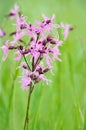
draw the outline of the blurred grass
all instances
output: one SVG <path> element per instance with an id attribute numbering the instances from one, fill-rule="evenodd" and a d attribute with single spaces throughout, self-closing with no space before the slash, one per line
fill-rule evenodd
<path id="1" fill-rule="evenodd" d="M 86 130 L 86 74 L 86 44 L 85 46 L 86 40 L 86 1 L 84 0 L 36 0 L 38 1 L 32 0 L 23 0 L 25 1 L 17 0 L 18 1 L 12 0 L 7 1 L 5 0 L 0 0 L 0 26 L 2 26 L 6 28 L 6 30 L 11 29 L 11 27 L 9 23 L 3 16 L 7 13 L 8 13 L 11 8 L 13 8 L 14 3 L 16 2 L 19 4 L 22 11 L 25 15 L 28 15 L 28 19 L 30 22 L 34 22 L 34 20 L 42 18 L 41 17 L 42 13 L 46 14 L 47 16 L 51 16 L 54 12 L 56 15 L 56 22 L 58 22 L 63 21 L 63 22 L 72 24 L 75 28 L 74 31 L 71 31 L 67 40 L 65 44 L 61 47 L 62 57 L 61 55 L 62 62 L 60 63 L 56 62 L 53 64 L 54 68 L 54 72 L 55 74 L 53 77 L 49 72 L 48 76 L 51 80 L 52 78 L 52 83 L 48 86 L 46 86 L 46 84 L 42 82 L 37 86 L 36 86 L 32 95 L 31 103 L 30 108 L 30 130 Z M 14 80 L 15 71 L 18 64 L 14 62 L 12 58 L 14 56 L 11 56 L 3 63 L 0 61 L 0 130 L 23 130 L 23 126 L 25 115 L 27 100 L 27 90 L 23 91 L 20 86 L 19 82 L 19 78 L 16 78 L 14 87 L 13 91 L 13 95 L 10 100 L 10 96 L 12 92 L 12 87 Z M 0 58 L 1 60 L 2 55 L 1 50 L 0 53 Z M 0 41 L 1 46 L 3 43 L 3 41 Z M 11 105 L 9 109 L 9 101 Z M 20 76 L 20 72 L 17 71 Z"/>

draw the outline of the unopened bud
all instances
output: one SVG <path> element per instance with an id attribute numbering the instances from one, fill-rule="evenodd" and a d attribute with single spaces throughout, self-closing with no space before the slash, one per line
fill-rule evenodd
<path id="1" fill-rule="evenodd" d="M 13 46 L 9 46 L 9 48 L 7 49 L 12 50 L 13 49 L 17 49 L 17 47 Z"/>
<path id="2" fill-rule="evenodd" d="M 50 69 L 49 68 L 45 68 L 43 71 L 43 73 L 45 73 L 49 71 Z"/>
<path id="3" fill-rule="evenodd" d="M 50 37 L 49 35 L 47 38 L 47 42 L 48 40 L 50 42 L 52 39 L 51 35 Z"/>
<path id="4" fill-rule="evenodd" d="M 56 44 L 57 43 L 53 40 L 49 42 L 52 44 Z"/>
<path id="5" fill-rule="evenodd" d="M 42 43 L 45 47 L 45 44 L 46 46 L 47 40 L 43 40 Z"/>

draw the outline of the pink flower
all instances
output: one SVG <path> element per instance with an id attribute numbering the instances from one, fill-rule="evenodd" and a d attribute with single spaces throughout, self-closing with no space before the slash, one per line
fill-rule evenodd
<path id="1" fill-rule="evenodd" d="M 28 77 L 28 72 L 29 74 L 28 70 L 23 68 L 22 75 L 23 76 L 18 76 L 21 78 L 20 82 L 22 86 L 21 85 L 22 89 L 26 88 L 30 85 L 31 81 L 31 79 L 32 78 Z M 25 65 L 26 67 L 26 64 Z"/>
<path id="2" fill-rule="evenodd" d="M 22 76 L 21 77 L 21 81 L 20 81 L 22 86 L 21 86 L 23 89 L 28 87 L 30 85 L 31 81 L 30 77 L 29 79 L 26 75 Z"/>
<path id="3" fill-rule="evenodd" d="M 68 24 L 64 25 L 66 24 L 61 23 L 61 26 L 64 30 L 63 34 L 64 36 L 64 40 L 66 40 L 68 36 L 70 28 L 70 25 Z"/>
<path id="4" fill-rule="evenodd" d="M 14 9 L 10 11 L 14 14 L 17 14 L 19 10 L 19 7 L 16 3 L 14 6 Z"/>
<path id="5" fill-rule="evenodd" d="M 0 37 L 2 37 L 6 35 L 6 32 L 4 30 L 0 29 Z"/>
<path id="6" fill-rule="evenodd" d="M 64 29 L 64 39 L 65 41 L 68 36 L 68 35 L 70 27 L 67 23 L 66 25 L 62 23 L 60 25 L 58 24 L 54 24 L 53 22 L 55 18 L 55 15 L 54 15 L 50 18 L 43 15 L 43 20 L 42 22 L 38 21 L 37 22 L 36 21 L 37 25 L 28 24 L 27 22 L 27 18 L 23 15 L 19 13 L 19 8 L 16 4 L 14 7 L 14 8 L 8 16 L 12 17 L 10 18 L 15 18 L 16 22 L 16 27 L 15 31 L 10 33 L 10 36 L 13 36 L 13 40 L 10 41 L 11 46 L 8 46 L 8 41 L 6 42 L 4 46 L 2 46 L 2 49 L 5 54 L 5 57 L 2 59 L 6 59 L 8 55 L 8 49 L 11 50 L 15 50 L 14 53 L 15 54 L 17 55 L 15 59 L 14 60 L 20 61 L 22 57 L 26 63 L 19 67 L 22 68 L 23 72 L 23 76 L 22 74 L 21 79 L 22 88 L 26 88 L 32 84 L 34 85 L 39 82 L 43 80 L 44 81 L 48 84 L 50 81 L 45 77 L 45 73 L 46 73 L 49 71 L 53 72 L 52 71 L 52 67 L 54 59 L 55 60 L 61 61 L 59 57 L 59 55 L 61 55 L 60 51 L 59 46 L 61 46 L 63 42 L 62 40 L 59 40 L 58 28 Z M 52 32 L 54 31 L 55 28 L 57 31 L 56 35 L 54 36 L 52 36 Z M 1 37 L 3 35 L 2 31 L 1 33 Z M 43 62 L 44 60 L 45 62 L 45 63 Z M 26 38 L 26 42 L 25 40 Z"/>
<path id="7" fill-rule="evenodd" d="M 14 37 L 14 39 L 15 40 L 11 41 L 11 45 L 13 45 L 18 42 L 19 42 L 19 41 L 23 36 L 27 35 L 27 32 L 25 30 L 24 32 L 20 32 L 18 33 L 17 31 Z"/>
<path id="8" fill-rule="evenodd" d="M 55 15 L 51 16 L 53 17 L 51 18 L 46 17 L 43 13 L 43 17 L 44 21 L 43 22 L 37 21 L 37 24 L 42 28 L 44 28 L 41 30 L 45 31 L 46 29 L 46 31 L 50 31 L 54 28 L 59 28 L 61 26 L 58 24 L 53 24 L 54 18 L 55 20 Z M 45 30 L 43 30 L 43 29 L 44 29 Z"/>
<path id="9" fill-rule="evenodd" d="M 53 49 L 53 51 L 52 49 L 53 53 L 52 56 L 53 54 L 53 59 L 55 59 L 59 61 L 61 61 L 60 58 L 57 57 L 62 54 L 60 52 L 57 44 Z"/>
<path id="10" fill-rule="evenodd" d="M 10 13 L 6 15 L 6 17 L 10 17 L 12 19 L 16 18 L 17 14 L 18 16 L 19 8 L 17 4 L 15 4 L 14 7 L 13 11 L 12 9 Z"/>
<path id="11" fill-rule="evenodd" d="M 7 41 L 4 43 L 6 44 L 1 47 L 3 52 L 4 52 L 4 56 L 3 56 L 2 60 L 6 60 L 6 59 L 8 56 L 8 41 Z"/>
<path id="12" fill-rule="evenodd" d="M 27 27 L 27 23 L 26 22 L 27 18 L 23 15 L 16 15 L 16 22 L 17 32 L 19 32 L 23 29 L 26 29 Z"/>
<path id="13" fill-rule="evenodd" d="M 44 75 L 45 74 L 40 74 L 37 80 L 37 82 L 41 81 L 41 80 L 45 81 L 48 86 L 49 81 L 50 83 L 51 81 L 47 79 Z"/>
<path id="14" fill-rule="evenodd" d="M 17 61 L 21 60 L 22 56 L 22 54 L 18 51 L 16 51 L 15 54 L 19 55 L 13 60 L 17 60 Z"/>

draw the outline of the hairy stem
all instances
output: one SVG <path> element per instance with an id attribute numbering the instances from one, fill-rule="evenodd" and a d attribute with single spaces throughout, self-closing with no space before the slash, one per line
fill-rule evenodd
<path id="1" fill-rule="evenodd" d="M 29 112 L 30 102 L 32 90 L 32 83 L 29 88 L 28 97 L 27 107 L 26 112 L 25 120 L 24 125 L 24 130 L 26 130 L 26 127 L 28 130 L 29 118 Z"/>

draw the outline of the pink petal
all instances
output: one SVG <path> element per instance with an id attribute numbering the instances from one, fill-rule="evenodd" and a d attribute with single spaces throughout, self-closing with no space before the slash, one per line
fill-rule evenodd
<path id="1" fill-rule="evenodd" d="M 51 81 L 49 80 L 42 74 L 40 76 L 39 74 L 39 79 L 42 80 L 44 80 L 48 86 L 48 83 Z"/>
<path id="2" fill-rule="evenodd" d="M 53 14 L 51 20 L 53 21 L 55 18 L 55 14 Z"/>
<path id="3" fill-rule="evenodd" d="M 64 36 L 64 40 L 66 40 L 68 36 L 70 27 L 68 24 L 65 26 Z"/>
<path id="4" fill-rule="evenodd" d="M 48 19 L 43 13 L 42 16 L 45 21 Z"/>
<path id="5" fill-rule="evenodd" d="M 23 89 L 29 86 L 31 82 L 31 79 L 26 76 L 22 76 L 21 79 L 21 81 L 20 81 L 22 85 L 22 87 Z"/>
<path id="6" fill-rule="evenodd" d="M 6 59 L 8 56 L 8 40 L 7 42 L 6 40 L 5 45 L 4 44 L 1 48 L 4 53 L 4 55 L 2 59 L 2 60 L 6 60 Z"/>
<path id="7" fill-rule="evenodd" d="M 17 61 L 21 60 L 22 56 L 22 54 L 18 51 L 14 53 L 18 55 L 14 60 L 18 60 Z"/>

